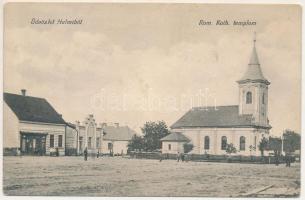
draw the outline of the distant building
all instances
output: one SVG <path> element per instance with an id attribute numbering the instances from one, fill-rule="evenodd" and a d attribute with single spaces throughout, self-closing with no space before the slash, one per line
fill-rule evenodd
<path id="1" fill-rule="evenodd" d="M 75 124 L 73 124 L 74 128 L 69 128 L 69 131 L 67 131 L 67 149 L 75 149 L 76 153 L 81 155 L 84 151 L 86 147 L 89 153 L 97 153 L 101 148 L 101 142 L 103 134 L 102 127 L 97 125 L 95 121 L 94 117 L 91 113 L 81 124 L 78 120 Z M 72 127 L 71 124 L 70 127 Z"/>
<path id="2" fill-rule="evenodd" d="M 256 50 L 255 44 L 256 40 L 254 40 L 254 45 L 248 68 L 243 78 L 237 81 L 239 88 L 239 105 L 210 107 L 199 107 L 193 108 L 184 115 L 176 122 L 171 126 L 172 134 L 162 139 L 162 152 L 166 152 L 176 153 L 181 150 L 183 141 L 187 138 L 193 145 L 193 149 L 190 153 L 199 154 L 212 154 L 217 155 L 226 154 L 226 148 L 228 144 L 232 143 L 235 147 L 240 155 L 261 155 L 258 146 L 262 137 L 269 137 L 269 130 L 271 129 L 268 118 L 268 85 L 271 83 L 263 76 Z"/>
<path id="3" fill-rule="evenodd" d="M 8 93 L 4 93 L 3 119 L 3 137 L 4 155 L 11 154 L 16 154 L 18 149 L 22 154 L 37 155 L 50 155 L 53 151 L 56 155 L 56 151 L 60 155 L 65 155 L 65 133 L 66 123 L 63 119 L 49 103 L 46 99 L 36 97 L 26 96 L 26 91 L 22 89 L 22 95 Z"/>
<path id="4" fill-rule="evenodd" d="M 162 153 L 168 153 L 175 154 L 179 152 L 179 153 L 183 153 L 184 151 L 184 144 L 190 142 L 190 139 L 189 139 L 185 136 L 182 134 L 178 132 L 174 132 L 169 135 L 161 139 L 162 143 L 162 147 L 165 147 L 163 148 L 162 149 Z"/>
<path id="5" fill-rule="evenodd" d="M 105 123 L 98 124 L 96 123 L 93 115 L 92 114 L 87 117 L 83 123 L 81 123 L 78 121 L 74 124 L 69 124 L 69 128 L 67 128 L 67 140 L 66 145 L 67 151 L 67 155 L 82 154 L 86 147 L 89 153 L 95 153 L 99 152 L 105 154 L 109 154 L 111 153 L 116 154 L 127 153 L 127 146 L 132 137 L 136 132 L 132 130 L 127 126 L 119 126 L 119 123 L 116 123 L 112 126 L 110 126 Z"/>
<path id="6" fill-rule="evenodd" d="M 107 124 L 106 123 L 103 127 L 104 134 L 102 142 L 102 153 L 106 153 L 113 152 L 113 154 L 126 154 L 127 152 L 128 146 L 127 146 L 129 142 L 136 133 L 135 131 L 131 129 L 127 126 L 119 126 L 119 123 L 115 123 L 115 125 L 113 126 L 107 126 Z"/>

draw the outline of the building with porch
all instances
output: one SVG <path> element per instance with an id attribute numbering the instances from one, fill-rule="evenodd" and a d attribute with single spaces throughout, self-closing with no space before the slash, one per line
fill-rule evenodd
<path id="1" fill-rule="evenodd" d="M 49 155 L 53 152 L 61 155 L 65 155 L 65 132 L 66 124 L 61 115 L 56 112 L 56 111 L 46 99 L 30 96 L 26 96 L 26 90 L 22 90 L 22 95 L 8 93 L 4 93 L 3 118 L 3 139 L 4 155 L 14 155 L 19 151 L 24 155 Z"/>
<path id="2" fill-rule="evenodd" d="M 186 143 L 186 137 L 193 145 L 193 150 L 189 153 L 198 154 L 208 154 L 219 155 L 226 154 L 226 148 L 228 144 L 232 144 L 237 150 L 237 154 L 242 155 L 254 155 L 259 156 L 260 152 L 258 147 L 259 143 L 263 137 L 268 138 L 271 127 L 268 118 L 268 87 L 270 83 L 263 75 L 255 46 L 256 41 L 254 38 L 254 44 L 250 60 L 246 72 L 242 78 L 237 81 L 239 90 L 239 104 L 230 106 L 196 107 L 191 109 L 176 122 L 171 126 L 172 134 L 162 139 L 162 152 L 167 153 L 169 152 L 174 153 L 181 152 L 183 147 L 182 142 Z M 177 133 L 180 133 L 178 138 Z M 175 133 L 176 135 L 172 137 Z"/>

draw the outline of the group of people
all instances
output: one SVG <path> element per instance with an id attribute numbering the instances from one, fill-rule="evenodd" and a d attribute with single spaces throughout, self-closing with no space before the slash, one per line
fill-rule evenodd
<path id="1" fill-rule="evenodd" d="M 178 151 L 177 156 L 177 161 L 178 163 L 181 159 L 181 162 L 188 161 L 187 156 L 187 155 L 183 153 L 179 153 Z"/>
<path id="2" fill-rule="evenodd" d="M 84 156 L 84 160 L 87 161 L 88 159 L 88 150 L 86 147 L 83 154 Z M 99 149 L 96 154 L 96 158 L 99 158 L 100 156 L 100 154 Z"/>
<path id="3" fill-rule="evenodd" d="M 286 164 L 286 167 L 290 167 L 291 165 L 292 160 L 293 160 L 292 156 L 290 156 L 290 155 L 286 153 L 284 157 L 284 160 Z M 275 164 L 277 167 L 280 163 L 280 157 L 282 156 L 278 155 L 275 155 Z"/>
<path id="4" fill-rule="evenodd" d="M 183 162 L 185 161 L 187 162 L 189 160 L 187 156 L 188 155 L 180 152 L 178 152 L 176 158 L 178 163 L 179 161 Z M 169 159 L 169 154 L 164 154 L 160 153 L 160 161 L 159 159 L 160 163 L 163 159 Z"/>

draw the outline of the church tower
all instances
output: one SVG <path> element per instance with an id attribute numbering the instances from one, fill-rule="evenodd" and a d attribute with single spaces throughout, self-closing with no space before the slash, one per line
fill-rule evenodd
<path id="1" fill-rule="evenodd" d="M 250 60 L 248 65 L 247 70 L 243 77 L 238 81 L 239 87 L 239 115 L 251 114 L 253 117 L 255 123 L 260 126 L 268 126 L 268 86 L 270 83 L 263 75 L 257 54 L 256 47 L 256 39 L 254 36 L 253 44 L 253 48 Z"/>

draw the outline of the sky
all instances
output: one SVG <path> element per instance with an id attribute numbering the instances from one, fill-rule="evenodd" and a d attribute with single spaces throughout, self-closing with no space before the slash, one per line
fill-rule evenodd
<path id="1" fill-rule="evenodd" d="M 4 91 L 19 94 L 22 88 L 27 89 L 27 95 L 46 98 L 63 117 L 67 122 L 84 121 L 89 114 L 93 114 L 98 123 L 119 123 L 133 128 L 138 132 L 146 121 L 164 120 L 169 127 L 193 106 L 238 105 L 239 98 L 237 81 L 242 77 L 247 68 L 253 45 L 254 32 L 256 32 L 256 48 L 264 76 L 271 82 L 269 89 L 269 106 L 268 115 L 272 128 L 271 135 L 281 135 L 284 129 L 290 129 L 301 132 L 301 8 L 296 5 L 253 5 L 175 4 L 140 4 L 52 3 L 9 3 L 4 5 Z M 59 24 L 30 24 L 33 19 L 55 19 L 82 20 L 82 24 L 67 25 Z M 256 21 L 256 26 L 215 26 L 216 20 L 241 21 Z M 212 21 L 212 26 L 199 26 L 199 20 Z"/>

